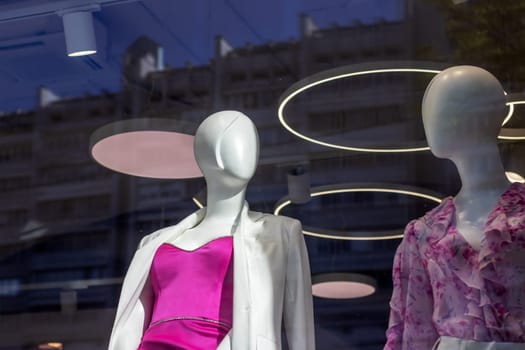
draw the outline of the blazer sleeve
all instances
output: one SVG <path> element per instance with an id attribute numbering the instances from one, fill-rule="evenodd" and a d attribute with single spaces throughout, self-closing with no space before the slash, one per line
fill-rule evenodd
<path id="1" fill-rule="evenodd" d="M 285 283 L 284 318 L 284 322 L 285 330 L 290 350 L 315 350 L 314 320 L 312 296 L 312 291 L 310 269 L 308 256 L 300 222 L 296 220 L 291 220 L 289 234 L 287 268 Z"/>
<path id="2" fill-rule="evenodd" d="M 140 344 L 144 332 L 150 321 L 153 301 L 153 296 L 150 282 L 148 278 L 141 292 L 139 300 L 132 304 L 128 304 L 130 297 L 133 292 L 132 288 L 136 283 L 137 276 L 129 272 L 134 270 L 134 266 L 144 262 L 138 261 L 136 254 L 129 267 L 124 280 L 117 309 L 116 318 L 113 327 L 109 343 L 108 350 L 136 350 Z M 139 243 L 139 249 L 150 238 L 146 237 Z M 126 308 L 131 308 L 131 310 L 123 310 Z M 125 314 L 129 315 L 126 317 L 121 317 Z"/>
<path id="3" fill-rule="evenodd" d="M 426 268 L 426 264 L 420 255 L 416 226 L 418 220 L 414 220 L 407 225 L 403 239 L 396 252 L 393 268 L 393 292 L 390 303 L 390 311 L 389 326 L 386 334 L 388 340 L 383 350 L 412 350 L 431 349 L 438 337 L 432 321 L 433 307 L 433 295 L 429 277 Z"/>

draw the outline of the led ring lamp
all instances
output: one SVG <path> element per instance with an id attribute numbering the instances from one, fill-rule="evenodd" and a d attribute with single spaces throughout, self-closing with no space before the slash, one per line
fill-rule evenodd
<path id="1" fill-rule="evenodd" d="M 431 191 L 417 187 L 382 183 L 378 184 L 372 183 L 354 183 L 350 184 L 343 184 L 317 187 L 311 188 L 311 197 L 318 197 L 333 194 L 355 192 L 369 192 L 392 193 L 411 196 L 419 198 L 437 203 L 441 203 L 443 196 Z M 303 226 L 303 234 L 321 238 L 345 240 L 382 240 L 402 238 L 403 234 L 402 229 L 374 231 L 368 231 L 364 230 L 356 231 L 341 231 L 305 226 Z M 284 208 L 292 203 L 288 196 L 279 200 L 276 205 L 274 211 L 274 215 L 279 215 Z"/>
<path id="2" fill-rule="evenodd" d="M 503 127 L 500 132 L 498 138 L 502 140 L 516 141 L 521 140 L 525 140 L 525 128 L 507 128 Z M 525 98 L 523 94 L 507 94 L 507 105 L 509 105 L 509 114 L 502 125 L 505 125 L 508 120 L 509 120 L 513 113 L 516 105 L 521 105 L 525 104 Z"/>
<path id="3" fill-rule="evenodd" d="M 441 63 L 429 62 L 407 61 L 386 61 L 382 62 L 375 62 L 360 64 L 348 65 L 332 69 L 319 72 L 297 82 L 288 88 L 280 97 L 278 109 L 278 117 L 280 122 L 286 130 L 298 137 L 306 141 L 327 147 L 351 151 L 368 152 L 391 153 L 425 151 L 430 150 L 426 142 L 417 142 L 409 147 L 386 147 L 379 145 L 374 145 L 370 147 L 366 147 L 347 146 L 323 141 L 313 137 L 304 134 L 290 126 L 285 117 L 285 108 L 295 97 L 319 85 L 338 80 L 348 78 L 367 75 L 393 73 L 404 73 L 437 74 L 449 66 Z M 498 138 L 508 140 L 525 140 L 525 129 L 520 129 L 502 128 L 502 132 Z M 510 95 L 507 102 L 509 109 L 502 125 L 505 125 L 511 118 L 514 112 L 514 105 L 519 104 L 525 104 L 525 101 L 522 96 Z"/>

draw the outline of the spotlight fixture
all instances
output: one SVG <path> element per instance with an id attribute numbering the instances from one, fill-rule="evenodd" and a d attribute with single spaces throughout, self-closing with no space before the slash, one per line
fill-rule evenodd
<path id="1" fill-rule="evenodd" d="M 311 200 L 310 187 L 310 176 L 308 170 L 303 166 L 298 166 L 288 171 L 287 175 L 288 191 L 288 195 L 292 203 L 297 204 L 302 204 L 306 203 Z"/>
<path id="2" fill-rule="evenodd" d="M 376 292 L 377 287 L 377 283 L 375 279 L 369 276 L 361 274 L 344 272 L 342 273 L 326 273 L 314 275 L 312 277 L 312 294 L 317 297 L 333 299 L 349 299 L 366 297 Z"/>
<path id="3" fill-rule="evenodd" d="M 95 35 L 92 12 L 100 10 L 100 5 L 89 5 L 89 6 L 62 11 L 58 13 L 62 18 L 66 43 L 67 52 L 68 56 L 73 57 L 95 54 L 97 52 Z"/>
<path id="4" fill-rule="evenodd" d="M 115 171 L 129 175 L 160 179 L 176 179 L 202 177 L 202 174 L 194 158 L 193 146 L 194 134 L 197 128 L 196 124 L 177 120 L 157 118 L 135 118 L 111 123 L 98 129 L 90 137 L 90 153 L 94 160 L 105 167 Z"/>
<path id="5" fill-rule="evenodd" d="M 311 197 L 319 197 L 333 194 L 355 192 L 367 192 L 392 193 L 401 195 L 410 196 L 437 203 L 441 203 L 443 196 L 431 191 L 418 187 L 392 184 L 382 183 L 352 183 L 350 184 L 343 184 L 315 187 L 311 189 Z M 342 231 L 312 227 L 303 225 L 303 233 L 306 235 L 322 238 L 345 240 L 359 240 L 363 241 L 396 239 L 404 237 L 402 228 L 393 230 L 384 230 L 378 231 L 374 230 Z M 279 215 L 284 208 L 292 204 L 289 195 L 280 199 L 277 203 L 274 210 L 274 215 Z"/>

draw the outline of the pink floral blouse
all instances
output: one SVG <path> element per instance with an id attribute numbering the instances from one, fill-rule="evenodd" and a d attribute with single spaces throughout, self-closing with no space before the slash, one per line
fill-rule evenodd
<path id="1" fill-rule="evenodd" d="M 479 251 L 474 250 L 455 229 L 455 209 L 452 197 L 444 199 L 440 205 L 422 217 L 409 223 L 402 241 L 396 252 L 393 269 L 393 293 L 390 303 L 390 318 L 385 349 L 424 350 L 431 348 L 440 335 L 478 341 L 493 341 L 525 343 L 525 185 L 514 182 L 502 196 L 488 217 Z"/>

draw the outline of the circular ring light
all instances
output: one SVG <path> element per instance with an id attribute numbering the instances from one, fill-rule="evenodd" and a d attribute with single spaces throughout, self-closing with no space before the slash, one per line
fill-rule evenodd
<path id="1" fill-rule="evenodd" d="M 525 140 L 525 128 L 502 128 L 498 137 L 498 139 L 512 141 Z M 525 95 L 518 93 L 507 95 L 507 104 L 509 107 L 509 111 L 502 125 L 504 126 L 511 118 L 515 110 L 515 105 L 521 105 L 525 104 Z"/>
<path id="2" fill-rule="evenodd" d="M 510 182 L 514 182 L 525 183 L 525 178 L 519 174 L 515 172 L 510 171 L 506 171 L 505 173 L 507 178 Z"/>
<path id="3" fill-rule="evenodd" d="M 501 128 L 500 134 L 498 135 L 498 139 L 502 140 L 515 141 L 525 140 L 525 128 Z M 508 104 L 512 110 L 513 113 L 514 111 L 514 105 L 517 104 L 525 104 L 525 101 L 517 101 L 521 103 L 514 102 L 516 103 L 508 103 Z"/>
<path id="4" fill-rule="evenodd" d="M 281 96 L 279 100 L 278 113 L 278 117 L 280 122 L 286 130 L 298 137 L 306 141 L 327 147 L 351 151 L 389 153 L 394 153 L 424 151 L 431 150 L 426 143 L 420 143 L 413 146 L 400 148 L 360 147 L 346 146 L 322 141 L 305 135 L 290 126 L 286 120 L 284 110 L 293 98 L 306 91 L 316 86 L 324 84 L 333 81 L 356 76 L 387 73 L 397 73 L 401 72 L 412 73 L 437 74 L 449 66 L 440 63 L 430 62 L 404 61 L 387 61 L 383 62 L 376 62 L 343 66 L 317 73 L 297 82 L 288 88 Z M 523 96 L 509 95 L 507 103 L 509 110 L 501 126 L 506 124 L 512 117 L 516 104 L 525 104 L 525 100 Z M 525 139 L 525 129 L 510 129 L 502 128 L 502 132 L 498 138 L 509 140 L 520 140 Z"/>
<path id="5" fill-rule="evenodd" d="M 365 297 L 375 293 L 377 287 L 377 283 L 375 279 L 366 275 L 354 273 L 325 273 L 321 274 L 312 275 L 312 294 L 317 297 L 333 299 L 348 299 Z"/>
<path id="6" fill-rule="evenodd" d="M 503 126 L 511 119 L 514 112 L 514 104 L 517 104 L 509 102 L 509 97 L 507 93 L 505 91 L 504 93 L 506 97 L 507 95 L 507 101 L 506 105 L 509 106 L 509 109 L 507 114 L 503 121 L 502 126 Z"/>
<path id="7" fill-rule="evenodd" d="M 135 118 L 111 123 L 98 129 L 91 135 L 90 142 L 91 155 L 96 162 L 109 169 L 125 174 L 150 178 L 165 179 L 176 179 L 201 177 L 202 175 L 194 157 L 193 146 L 194 134 L 198 126 L 189 123 L 170 119 L 152 118 Z"/>
<path id="8" fill-rule="evenodd" d="M 403 195 L 411 196 L 435 202 L 436 203 L 441 203 L 443 196 L 429 190 L 411 186 L 395 185 L 389 184 L 357 183 L 355 184 L 344 184 L 340 185 L 315 187 L 311 189 L 311 197 L 318 197 L 332 194 L 356 192 L 369 192 L 392 193 Z M 345 240 L 382 240 L 402 238 L 403 236 L 402 230 L 360 231 L 341 231 L 303 226 L 303 233 L 307 235 L 322 238 Z M 274 210 L 274 215 L 279 215 L 283 209 L 292 203 L 288 196 L 278 201 Z"/>
<path id="9" fill-rule="evenodd" d="M 430 149 L 427 145 L 421 143 L 417 144 L 412 147 L 401 148 L 359 147 L 345 146 L 321 141 L 317 139 L 304 135 L 290 126 L 285 119 L 284 109 L 293 98 L 306 91 L 316 86 L 324 84 L 333 81 L 356 76 L 387 73 L 397 73 L 401 72 L 414 73 L 437 74 L 447 67 L 446 65 L 432 62 L 395 61 L 391 62 L 377 62 L 344 66 L 324 71 L 317 73 L 295 83 L 282 94 L 279 101 L 278 114 L 279 122 L 290 132 L 296 136 L 309 142 L 328 147 L 350 151 L 391 153 L 406 152 L 425 151 Z"/>
<path id="10" fill-rule="evenodd" d="M 498 139 L 504 140 L 513 141 L 525 140 L 525 128 L 502 128 L 499 137 L 498 135 Z"/>
<path id="11" fill-rule="evenodd" d="M 515 105 L 521 105 L 525 104 L 525 95 L 524 95 L 520 93 L 509 94 L 505 93 L 507 97 L 507 106 L 509 106 L 509 110 L 505 119 L 501 125 L 502 126 L 503 126 L 508 123 L 514 113 Z M 502 128 L 502 135 L 501 133 L 499 139 L 504 139 L 503 130 L 507 130 L 503 128 Z"/>

